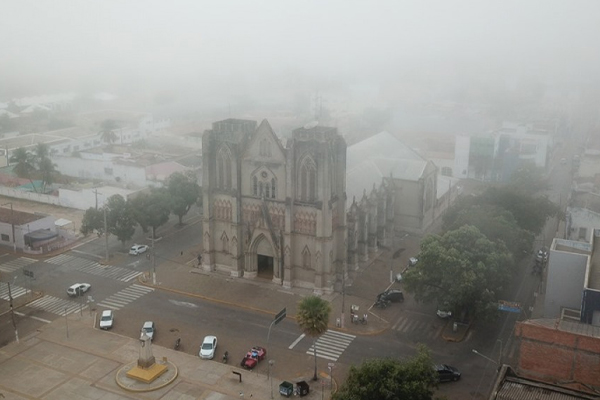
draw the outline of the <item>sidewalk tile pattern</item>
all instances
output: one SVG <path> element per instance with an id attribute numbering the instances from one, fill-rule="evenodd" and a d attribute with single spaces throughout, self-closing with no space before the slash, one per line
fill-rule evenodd
<path id="1" fill-rule="evenodd" d="M 13 299 L 14 299 L 21 296 L 27 294 L 28 290 L 22 287 L 11 285 L 11 289 L 10 293 Z M 7 301 L 10 301 L 8 286 L 7 284 L 3 284 L 1 285 L 0 286 L 0 299 Z"/>
<path id="2" fill-rule="evenodd" d="M 154 291 L 154 288 L 140 285 L 134 284 L 112 295 L 98 303 L 98 306 L 114 310 L 118 310 L 137 299 L 141 297 L 150 292 Z"/>
<path id="3" fill-rule="evenodd" d="M 1 262 L 0 266 L 0 270 L 7 273 L 11 273 L 19 269 L 27 266 L 38 261 L 38 260 L 25 257 L 18 257 L 20 258 L 13 259 L 5 262 Z"/>
<path id="4" fill-rule="evenodd" d="M 125 282 L 128 282 L 135 278 L 143 272 L 139 271 L 133 271 L 129 269 L 107 265 L 102 265 L 97 262 L 67 254 L 62 254 L 45 260 L 46 263 L 61 265 L 68 268 L 72 268 L 82 272 L 117 280 Z"/>
<path id="5" fill-rule="evenodd" d="M 76 312 L 83 310 L 87 308 L 87 304 L 82 303 L 74 300 L 61 299 L 50 295 L 46 295 L 32 302 L 28 303 L 28 306 L 51 313 L 61 316 L 67 315 Z"/>
<path id="6" fill-rule="evenodd" d="M 320 336 L 314 344 L 305 354 L 314 355 L 314 349 L 316 346 L 317 352 L 317 357 L 319 357 L 333 361 L 337 361 L 347 347 L 349 346 L 356 336 L 336 331 L 329 330 Z"/>

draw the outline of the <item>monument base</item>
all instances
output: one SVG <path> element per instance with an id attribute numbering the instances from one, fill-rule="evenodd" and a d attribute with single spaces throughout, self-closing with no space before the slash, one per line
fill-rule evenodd
<path id="1" fill-rule="evenodd" d="M 146 383 L 151 383 L 161 375 L 167 371 L 168 369 L 167 365 L 159 364 L 154 364 L 148 368 L 142 368 L 139 366 L 134 367 L 125 374 L 129 378 Z"/>

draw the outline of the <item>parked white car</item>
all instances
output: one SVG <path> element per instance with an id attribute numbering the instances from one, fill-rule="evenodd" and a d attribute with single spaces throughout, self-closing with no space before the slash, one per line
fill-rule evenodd
<path id="1" fill-rule="evenodd" d="M 199 352 L 199 356 L 204 359 L 214 359 L 215 352 L 217 345 L 217 336 L 206 336 L 204 339 Z"/>
<path id="2" fill-rule="evenodd" d="M 106 310 L 102 312 L 99 325 L 101 329 L 108 329 L 112 328 L 114 319 L 114 314 L 112 310 Z"/>
<path id="3" fill-rule="evenodd" d="M 148 246 L 146 245 L 142 245 L 134 244 L 130 249 L 129 254 L 132 255 L 138 255 L 143 253 L 147 251 L 148 250 Z"/>

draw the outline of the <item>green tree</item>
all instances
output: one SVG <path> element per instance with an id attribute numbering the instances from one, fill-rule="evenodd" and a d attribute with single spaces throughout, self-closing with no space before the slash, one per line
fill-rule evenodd
<path id="1" fill-rule="evenodd" d="M 550 189 L 550 186 L 547 179 L 544 175 L 542 167 L 541 169 L 532 164 L 528 163 L 521 166 L 516 170 L 511 175 L 507 186 L 516 191 L 533 195 L 539 192 Z"/>
<path id="2" fill-rule="evenodd" d="M 316 296 L 307 296 L 298 303 L 297 316 L 296 316 L 298 325 L 305 335 L 313 338 L 315 343 L 313 344 L 315 365 L 313 380 L 317 381 L 317 365 L 316 342 L 317 338 L 327 331 L 329 318 L 331 311 L 331 305 L 326 301 Z"/>
<path id="3" fill-rule="evenodd" d="M 115 235 L 122 244 L 123 245 L 133 237 L 137 223 L 130 205 L 122 196 L 117 194 L 109 197 L 106 204 L 107 210 L 107 224 L 109 233 Z"/>
<path id="4" fill-rule="evenodd" d="M 451 215 L 453 219 L 445 218 L 444 223 L 444 230 L 446 231 L 459 229 L 461 226 L 470 225 L 477 227 L 487 238 L 494 242 L 500 242 L 504 243 L 515 259 L 522 258 L 533 245 L 534 235 L 530 232 L 520 227 L 512 214 L 503 208 L 495 205 L 485 204 L 481 205 L 473 204 L 468 207 L 456 212 Z"/>
<path id="5" fill-rule="evenodd" d="M 35 185 L 33 184 L 32 175 L 35 171 L 35 159 L 33 155 L 23 148 L 17 148 L 12 155 L 9 160 L 12 163 L 17 163 L 13 169 L 17 176 L 21 178 L 25 178 L 29 180 L 32 186 L 33 190 L 37 192 Z"/>
<path id="6" fill-rule="evenodd" d="M 118 128 L 118 124 L 113 119 L 109 119 L 102 121 L 100 132 L 101 136 L 101 140 L 109 145 L 111 145 L 117 140 L 117 136 L 114 131 Z"/>
<path id="7" fill-rule="evenodd" d="M 93 207 L 87 209 L 83 216 L 82 223 L 80 230 L 81 233 L 86 236 L 92 232 L 96 232 L 99 237 L 104 234 L 104 214 L 102 209 L 97 209 Z"/>
<path id="8" fill-rule="evenodd" d="M 405 361 L 401 361 L 389 358 L 367 360 L 359 366 L 351 366 L 347 379 L 337 392 L 332 396 L 332 400 L 367 400 L 378 399 L 401 400 L 407 399 L 416 400 L 432 400 L 434 391 L 437 386 L 437 378 L 428 349 L 423 345 L 419 345 L 417 355 Z"/>
<path id="9" fill-rule="evenodd" d="M 502 187 L 498 188 L 490 188 L 483 193 L 481 197 L 482 203 L 492 204 L 503 208 L 511 212 L 520 227 L 535 234 L 540 234 L 548 218 L 559 215 L 560 211 L 559 207 L 555 204 L 551 202 L 547 196 L 533 196 L 529 194 L 510 187 Z"/>
<path id="10" fill-rule="evenodd" d="M 131 208 L 133 211 L 133 217 L 146 233 L 150 227 L 153 239 L 156 237 L 155 233 L 157 228 L 163 225 L 168 221 L 170 213 L 170 205 L 171 199 L 169 194 L 165 188 L 158 189 L 151 189 L 149 193 L 144 193 L 134 198 L 131 202 Z"/>
<path id="11" fill-rule="evenodd" d="M 182 219 L 189 211 L 192 205 L 196 203 L 201 192 L 200 187 L 190 176 L 179 172 L 174 172 L 169 178 L 167 182 L 167 189 L 171 197 L 171 209 L 174 214 L 178 216 L 179 220 L 179 225 L 182 225 Z"/>
<path id="12" fill-rule="evenodd" d="M 55 181 L 55 177 L 58 173 L 55 168 L 57 166 L 48 158 L 43 158 L 39 163 L 39 172 L 41 176 L 42 182 L 42 193 L 45 193 L 47 185 L 51 185 Z"/>
<path id="13" fill-rule="evenodd" d="M 508 281 L 512 272 L 513 261 L 510 253 L 502 242 L 493 243 L 475 227 L 466 225 L 456 230 L 446 232 L 443 236 L 429 235 L 422 241 L 418 267 L 408 270 L 403 276 L 403 281 L 406 291 L 414 293 L 416 301 L 433 302 L 448 305 L 456 314 L 457 310 L 463 320 L 479 317 L 483 319 L 496 317 L 498 294 Z"/>

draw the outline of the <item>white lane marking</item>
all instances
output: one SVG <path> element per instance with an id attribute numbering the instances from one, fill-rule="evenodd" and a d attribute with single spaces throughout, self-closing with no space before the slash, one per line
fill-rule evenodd
<path id="1" fill-rule="evenodd" d="M 292 349 L 305 337 L 305 334 L 302 334 L 287 348 Z"/>
<path id="2" fill-rule="evenodd" d="M 20 312 L 15 311 L 14 313 L 17 315 L 26 317 L 45 323 L 50 323 L 53 321 L 48 320 L 38 317 L 34 316 L 30 316 Z"/>

